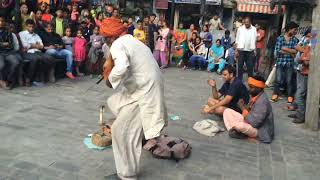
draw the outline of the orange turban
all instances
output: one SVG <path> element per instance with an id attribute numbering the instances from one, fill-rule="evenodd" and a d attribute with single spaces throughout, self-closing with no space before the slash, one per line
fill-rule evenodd
<path id="1" fill-rule="evenodd" d="M 264 89 L 265 87 L 265 83 L 262 81 L 257 80 L 251 77 L 249 77 L 248 80 L 248 85 L 254 86 L 255 87 Z"/>
<path id="2" fill-rule="evenodd" d="M 127 29 L 120 20 L 121 19 L 113 18 L 107 18 L 103 20 L 101 25 L 100 30 L 101 35 L 105 36 L 106 37 L 117 37 L 121 35 L 121 34 L 127 30 Z"/>

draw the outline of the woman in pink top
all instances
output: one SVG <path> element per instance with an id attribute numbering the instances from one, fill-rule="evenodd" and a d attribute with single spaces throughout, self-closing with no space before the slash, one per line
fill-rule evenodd
<path id="1" fill-rule="evenodd" d="M 161 25 L 160 23 L 160 28 L 158 31 L 158 35 L 156 39 L 156 43 L 154 53 L 154 57 L 157 61 L 161 69 L 162 69 L 166 68 L 168 63 L 167 58 L 167 37 L 169 33 L 170 29 L 167 26 L 167 24 L 164 20 Z"/>
<path id="2" fill-rule="evenodd" d="M 84 74 L 80 72 L 79 68 L 84 61 L 85 61 L 86 57 L 86 46 L 87 42 L 85 38 L 83 37 L 82 32 L 83 31 L 79 30 L 77 32 L 77 37 L 74 38 L 73 50 L 74 58 L 76 69 L 77 75 L 79 76 L 83 76 Z"/>
<path id="3" fill-rule="evenodd" d="M 102 13 L 100 12 L 99 12 L 96 17 L 95 19 L 95 23 L 100 29 L 101 25 L 101 24 L 104 18 Z"/>

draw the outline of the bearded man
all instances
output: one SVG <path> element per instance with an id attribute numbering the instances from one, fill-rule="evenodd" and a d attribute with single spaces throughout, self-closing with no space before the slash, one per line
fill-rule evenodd
<path id="1" fill-rule="evenodd" d="M 138 178 L 139 165 L 142 148 L 142 140 L 143 136 L 148 140 L 159 136 L 166 123 L 167 115 L 164 99 L 164 82 L 159 67 L 150 50 L 147 46 L 132 36 L 126 33 L 127 29 L 123 25 L 119 19 L 113 18 L 107 18 L 102 23 L 101 30 L 101 34 L 110 39 L 112 43 L 110 49 L 111 57 L 106 62 L 104 66 L 104 75 L 107 85 L 111 88 L 120 90 L 108 99 L 108 105 L 110 110 L 116 117 L 111 129 L 112 133 L 112 145 L 117 172 L 118 173 L 105 178 L 109 179 L 121 179 L 125 180 L 130 179 L 134 180 Z"/>
<path id="2" fill-rule="evenodd" d="M 257 76 L 253 77 L 249 77 L 248 80 L 249 92 L 251 96 L 251 99 L 248 106 L 246 107 L 243 100 L 238 101 L 238 105 L 242 111 L 242 114 L 231 109 L 226 109 L 223 114 L 224 123 L 226 127 L 229 132 L 229 136 L 233 138 L 243 139 L 248 137 L 257 139 L 263 143 L 271 143 L 273 139 L 274 135 L 274 123 L 272 107 L 265 92 L 264 93 L 265 83 L 263 77 Z"/>

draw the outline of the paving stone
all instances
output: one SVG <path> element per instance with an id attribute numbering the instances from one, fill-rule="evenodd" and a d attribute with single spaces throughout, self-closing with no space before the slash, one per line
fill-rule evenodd
<path id="1" fill-rule="evenodd" d="M 115 172 L 115 164 L 111 148 L 102 152 L 87 149 L 82 143 L 83 137 L 96 131 L 98 127 L 99 111 L 100 104 L 106 104 L 106 100 L 113 92 L 105 87 L 103 83 L 87 90 L 96 82 L 86 77 L 72 81 L 65 79 L 60 80 L 55 84 L 50 84 L 40 88 L 17 88 L 11 91 L 0 91 L 0 133 L 1 137 L 0 158 L 0 180 L 4 177 L 17 180 L 23 176 L 33 180 L 42 179 L 50 180 L 54 179 L 65 180 L 80 179 L 99 180 L 106 174 Z M 264 179 L 283 180 L 287 179 L 308 180 L 318 180 L 320 176 L 320 134 L 292 124 L 287 116 L 289 113 L 283 110 L 282 106 L 286 104 L 285 100 L 272 104 L 275 118 L 275 139 L 271 145 L 250 141 L 231 139 L 226 132 L 220 133 L 213 137 L 207 137 L 199 134 L 192 129 L 193 124 L 197 121 L 208 118 L 222 122 L 221 118 L 214 116 L 203 117 L 200 113 L 200 109 L 210 95 L 210 90 L 207 85 L 206 78 L 216 78 L 219 87 L 222 83 L 222 78 L 205 72 L 191 71 L 181 71 L 174 68 L 169 68 L 164 71 L 166 98 L 169 114 L 178 115 L 182 118 L 181 121 L 169 121 L 169 126 L 163 131 L 169 135 L 180 137 L 190 142 L 193 148 L 191 156 L 187 159 L 179 162 L 155 159 L 150 153 L 143 151 L 141 162 L 141 179 L 164 180 L 204 179 L 253 180 Z M 114 117 L 106 108 L 106 118 Z M 272 91 L 266 90 L 269 95 Z"/>
<path id="2" fill-rule="evenodd" d="M 34 164 L 29 162 L 21 161 L 22 162 L 18 162 L 13 165 L 15 167 L 23 170 L 30 171 L 33 169 L 34 169 L 38 166 Z"/>
<path id="3" fill-rule="evenodd" d="M 79 167 L 69 162 L 56 162 L 51 166 L 65 171 L 74 172 L 78 172 L 80 170 Z"/>
<path id="4" fill-rule="evenodd" d="M 23 179 L 24 180 L 38 180 L 40 177 L 40 175 L 34 173 L 26 172 L 28 171 L 19 170 L 15 170 L 13 174 L 9 176 L 11 177 L 10 178 L 17 180 Z"/>

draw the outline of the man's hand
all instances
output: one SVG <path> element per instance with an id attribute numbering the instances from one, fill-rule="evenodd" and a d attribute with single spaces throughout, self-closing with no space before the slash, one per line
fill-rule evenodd
<path id="1" fill-rule="evenodd" d="M 2 45 L 4 47 L 8 47 L 9 45 L 9 43 L 7 42 L 3 42 Z"/>
<path id="2" fill-rule="evenodd" d="M 216 87 L 216 81 L 212 79 L 207 81 L 208 85 L 212 87 Z"/>
<path id="3" fill-rule="evenodd" d="M 238 103 L 237 104 L 241 110 L 245 109 L 245 103 L 243 99 L 239 99 Z"/>
<path id="4" fill-rule="evenodd" d="M 207 105 L 205 105 L 205 107 L 204 105 L 201 113 L 204 114 L 208 114 L 212 111 L 211 107 L 210 107 Z"/>
<path id="5" fill-rule="evenodd" d="M 53 45 L 51 45 L 47 47 L 49 48 L 47 49 L 55 49 L 57 48 Z"/>

